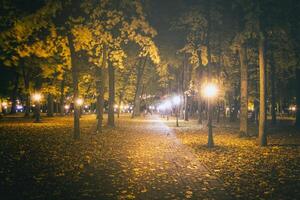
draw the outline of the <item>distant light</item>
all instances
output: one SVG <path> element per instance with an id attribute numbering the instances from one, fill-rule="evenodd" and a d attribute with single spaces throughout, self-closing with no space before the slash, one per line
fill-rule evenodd
<path id="1" fill-rule="evenodd" d="M 115 110 L 116 109 L 119 107 L 116 103 L 114 106 Z"/>
<path id="2" fill-rule="evenodd" d="M 4 107 L 7 107 L 7 102 L 3 102 L 1 105 Z"/>
<path id="3" fill-rule="evenodd" d="M 216 96 L 218 92 L 218 89 L 216 85 L 212 83 L 208 83 L 210 84 L 205 85 L 203 89 L 203 95 L 208 98 L 211 98 Z"/>
<path id="4" fill-rule="evenodd" d="M 172 99 L 173 104 L 175 105 L 179 105 L 181 101 L 181 100 L 180 96 L 174 96 Z"/>
<path id="5" fill-rule="evenodd" d="M 78 106 L 81 106 L 83 103 L 84 102 L 83 99 L 79 98 L 77 99 L 75 100 L 77 101 L 75 101 Z"/>
<path id="6" fill-rule="evenodd" d="M 39 102 L 41 100 L 42 96 L 40 93 L 34 93 L 32 97 L 35 102 Z"/>
<path id="7" fill-rule="evenodd" d="M 15 107 L 19 110 L 23 109 L 23 106 L 22 105 L 18 105 Z"/>
<path id="8" fill-rule="evenodd" d="M 84 108 L 88 108 L 88 105 L 85 105 Z"/>
<path id="9" fill-rule="evenodd" d="M 231 110 L 230 109 L 229 107 L 226 107 L 226 110 L 227 112 Z"/>
<path id="10" fill-rule="evenodd" d="M 70 108 L 70 105 L 66 105 L 63 107 L 67 110 L 71 109 Z"/>
<path id="11" fill-rule="evenodd" d="M 296 106 L 292 106 L 291 109 L 292 111 L 296 111 Z"/>

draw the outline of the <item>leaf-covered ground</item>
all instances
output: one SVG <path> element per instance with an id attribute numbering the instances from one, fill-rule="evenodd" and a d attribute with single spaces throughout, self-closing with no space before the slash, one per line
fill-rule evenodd
<path id="1" fill-rule="evenodd" d="M 157 118 L 131 120 L 129 116 L 122 116 L 117 122 L 117 127 L 112 129 L 106 128 L 103 133 L 95 135 L 95 116 L 85 116 L 81 119 L 82 135 L 80 141 L 75 141 L 70 138 L 72 131 L 72 117 L 43 118 L 43 123 L 32 123 L 32 120 L 26 120 L 18 118 L 11 118 L 0 122 L 0 191 L 1 199 L 228 199 L 217 178 L 207 170 L 198 160 L 194 153 L 187 147 L 181 144 L 171 129 L 169 128 Z"/>
<path id="2" fill-rule="evenodd" d="M 240 138 L 238 134 L 237 124 L 218 124 L 214 129 L 214 140 L 216 147 L 211 150 L 206 149 L 207 139 L 207 132 L 205 126 L 201 127 L 194 121 L 190 122 L 181 122 L 181 128 L 175 128 L 178 137 L 182 143 L 193 148 L 197 154 L 199 160 L 207 166 L 211 172 L 221 179 L 226 190 L 231 194 L 232 198 L 239 199 L 300 199 L 300 131 L 293 128 L 291 123 L 285 122 L 281 122 L 279 125 L 268 128 L 268 135 L 269 146 L 264 148 L 258 147 L 257 140 L 255 136 L 248 138 Z M 253 126 L 249 129 L 254 136 L 257 131 Z M 174 126 L 174 122 L 167 122 L 167 125 Z"/>
<path id="3" fill-rule="evenodd" d="M 193 121 L 180 123 L 181 127 L 176 128 L 174 120 L 167 121 L 154 116 L 132 120 L 129 116 L 122 116 L 117 121 L 116 128 L 105 128 L 102 134 L 95 134 L 95 115 L 82 116 L 81 123 L 82 138 L 78 141 L 74 141 L 70 136 L 72 132 L 72 117 L 43 118 L 43 123 L 32 123 L 32 119 L 10 118 L 0 121 L 0 199 L 299 199 L 300 191 L 300 133 L 289 126 L 280 126 L 270 129 L 270 146 L 265 148 L 257 147 L 255 137 L 249 138 L 238 138 L 236 124 L 220 124 L 214 130 L 216 148 L 210 150 L 206 149 L 207 136 L 205 126 L 201 127 Z M 256 132 L 252 127 L 251 131 Z"/>

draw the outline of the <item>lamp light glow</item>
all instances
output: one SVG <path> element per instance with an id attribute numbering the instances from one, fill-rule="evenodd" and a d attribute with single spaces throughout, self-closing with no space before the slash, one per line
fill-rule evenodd
<path id="1" fill-rule="evenodd" d="M 216 96 L 218 92 L 218 89 L 216 85 L 212 83 L 208 83 L 210 84 L 205 85 L 203 89 L 203 95 L 208 98 L 211 98 Z"/>
<path id="2" fill-rule="evenodd" d="M 179 105 L 181 101 L 180 97 L 178 96 L 174 96 L 172 99 L 173 104 L 175 105 Z"/>
<path id="3" fill-rule="evenodd" d="M 83 99 L 79 98 L 77 100 L 76 98 L 76 103 L 79 107 L 80 106 L 83 104 Z"/>
<path id="4" fill-rule="evenodd" d="M 35 93 L 35 95 L 34 93 L 32 97 L 35 102 L 39 102 L 41 100 L 42 96 L 40 93 Z"/>

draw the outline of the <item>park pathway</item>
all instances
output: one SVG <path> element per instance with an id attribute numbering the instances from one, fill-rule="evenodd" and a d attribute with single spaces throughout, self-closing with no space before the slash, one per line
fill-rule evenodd
<path id="1" fill-rule="evenodd" d="M 156 116 L 152 116 L 144 120 L 135 121 L 131 123 L 123 124 L 119 127 L 124 132 L 124 137 L 120 137 L 117 143 L 109 144 L 111 149 L 121 148 L 120 152 L 111 156 L 119 160 L 117 168 L 121 167 L 124 174 L 120 175 L 123 179 L 118 182 L 120 189 L 118 199 L 131 199 L 129 198 L 143 199 L 230 199 L 222 188 L 221 182 L 202 165 L 197 158 L 193 150 L 182 144 L 176 137 L 173 131 Z"/>

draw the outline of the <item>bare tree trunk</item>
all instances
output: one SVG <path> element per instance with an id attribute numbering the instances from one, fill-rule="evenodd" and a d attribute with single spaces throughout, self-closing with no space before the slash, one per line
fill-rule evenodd
<path id="1" fill-rule="evenodd" d="M 202 107 L 202 102 L 200 98 L 198 101 L 198 124 L 202 124 L 203 121 L 202 110 L 203 112 Z"/>
<path id="2" fill-rule="evenodd" d="M 62 82 L 61 80 L 60 95 L 60 115 L 63 116 L 64 114 L 64 98 L 65 100 L 64 92 L 65 86 L 66 72 L 64 72 Z"/>
<path id="3" fill-rule="evenodd" d="M 296 122 L 295 124 L 297 128 L 300 128 L 300 70 L 299 67 L 296 71 L 296 80 L 297 84 L 296 97 L 296 109 L 297 107 L 296 116 Z"/>
<path id="4" fill-rule="evenodd" d="M 132 117 L 139 116 L 140 116 L 140 108 L 141 96 L 140 98 L 142 91 L 142 82 L 144 71 L 146 65 L 147 59 L 147 57 L 144 57 L 144 63 L 141 62 L 139 63 L 143 65 L 141 67 L 139 64 L 137 71 L 137 76 L 136 89 L 134 101 L 134 107 L 132 115 Z"/>
<path id="5" fill-rule="evenodd" d="M 25 102 L 26 100 L 25 104 L 24 117 L 29 117 L 30 115 L 30 105 L 31 107 L 30 100 L 30 93 L 29 89 L 30 85 L 29 81 L 29 77 L 28 73 L 25 72 L 25 69 L 24 62 L 20 63 L 23 65 L 22 68 L 23 77 L 24 81 L 25 95 Z"/>
<path id="6" fill-rule="evenodd" d="M 47 101 L 47 115 L 48 117 L 52 117 L 54 116 L 53 112 L 54 110 L 54 106 L 53 95 L 52 94 L 48 94 Z"/>
<path id="7" fill-rule="evenodd" d="M 97 132 L 101 132 L 102 130 L 103 121 L 104 107 L 104 102 L 105 84 L 105 69 L 107 62 L 107 55 L 106 50 L 107 52 L 107 48 L 104 44 L 103 49 L 103 54 L 102 52 L 103 57 L 103 60 L 101 68 L 97 68 L 97 72 L 98 79 L 96 85 L 98 94 L 97 99 Z"/>
<path id="8" fill-rule="evenodd" d="M 189 110 L 188 105 L 189 107 L 188 99 L 189 99 L 187 94 L 185 94 L 184 99 L 185 97 L 184 102 L 184 120 L 187 121 L 189 120 L 189 116 L 188 111 Z"/>
<path id="9" fill-rule="evenodd" d="M 267 137 L 265 127 L 265 119 L 266 121 L 265 114 L 266 109 L 265 104 L 265 94 L 266 90 L 265 85 L 265 77 L 266 79 L 265 72 L 265 42 L 263 36 L 260 37 L 258 47 L 259 54 L 259 58 L 260 78 L 260 98 L 259 117 L 259 145 L 262 146 L 266 146 L 267 144 Z"/>
<path id="10" fill-rule="evenodd" d="M 79 97 L 79 89 L 78 85 L 79 71 L 77 64 L 76 58 L 76 54 L 73 41 L 73 36 L 70 32 L 67 36 L 70 50 L 71 57 L 72 73 L 73 87 L 74 95 L 73 93 L 74 111 L 74 127 L 73 138 L 75 139 L 79 139 L 80 137 L 80 106 L 76 104 L 76 101 Z"/>
<path id="11" fill-rule="evenodd" d="M 109 92 L 108 109 L 108 120 L 107 125 L 111 127 L 113 127 L 115 126 L 114 119 L 114 110 L 115 92 L 115 76 L 114 67 L 111 62 L 110 64 L 109 62 L 108 69 L 109 87 Z"/>
<path id="12" fill-rule="evenodd" d="M 241 45 L 239 50 L 240 64 L 241 70 L 240 68 L 241 74 L 241 88 L 240 94 L 241 92 L 240 105 L 240 136 L 248 136 L 248 71 L 247 58 L 247 54 L 246 47 L 243 45 Z"/>
<path id="13" fill-rule="evenodd" d="M 12 104 L 10 113 L 12 114 L 16 113 L 17 96 L 19 84 L 19 75 L 16 71 L 15 74 L 16 75 L 14 81 L 14 87 L 13 89 L 11 98 Z"/>
<path id="14" fill-rule="evenodd" d="M 271 56 L 270 68 L 271 74 L 270 72 L 271 80 L 271 113 L 272 119 L 271 121 L 273 125 L 275 125 L 277 121 L 276 116 L 276 88 L 275 83 L 276 85 L 275 80 L 276 82 L 275 76 L 276 70 L 275 68 L 274 57 L 273 57 L 274 55 Z"/>

